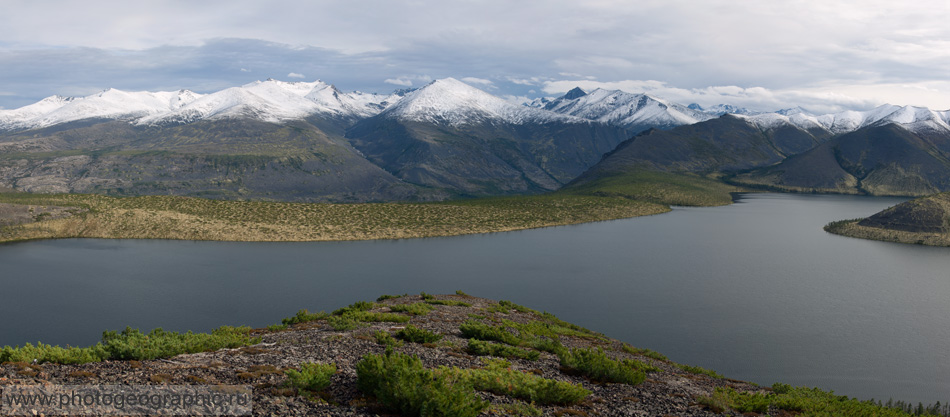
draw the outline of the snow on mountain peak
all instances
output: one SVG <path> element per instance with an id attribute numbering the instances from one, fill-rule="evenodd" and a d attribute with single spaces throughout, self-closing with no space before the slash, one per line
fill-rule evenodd
<path id="1" fill-rule="evenodd" d="M 643 130 L 648 127 L 657 127 L 666 128 L 699 122 L 713 118 L 713 115 L 677 104 L 672 103 L 643 94 L 633 94 L 618 90 L 597 89 L 587 92 L 576 88 L 565 95 L 546 104 L 544 108 L 554 112 L 620 126 L 635 131 Z"/>
<path id="2" fill-rule="evenodd" d="M 422 88 L 410 93 L 383 113 L 387 117 L 405 120 L 461 125 L 486 120 L 501 120 L 511 123 L 520 124 L 532 121 L 541 122 L 555 120 L 578 122 L 582 120 L 552 113 L 538 109 L 515 105 L 453 78 L 447 78 L 434 81 Z"/>

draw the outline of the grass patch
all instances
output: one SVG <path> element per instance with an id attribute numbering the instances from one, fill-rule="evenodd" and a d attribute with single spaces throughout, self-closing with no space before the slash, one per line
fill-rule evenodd
<path id="1" fill-rule="evenodd" d="M 389 353 L 385 355 L 367 355 L 356 364 L 357 387 L 361 392 L 375 397 L 380 404 L 389 409 L 410 416 L 448 416 L 471 417 L 478 415 L 487 405 L 473 391 L 469 384 L 460 383 L 456 375 L 448 373 L 437 373 L 430 369 L 426 369 L 418 358 L 398 353 Z"/>
<path id="2" fill-rule="evenodd" d="M 647 357 L 664 362 L 669 360 L 666 356 L 660 353 L 650 349 L 642 348 L 636 348 L 627 344 L 623 344 L 622 349 L 625 352 L 632 354 L 639 355 Z"/>
<path id="3" fill-rule="evenodd" d="M 364 312 L 372 309 L 376 306 L 374 303 L 363 301 L 359 301 L 354 303 L 349 306 L 338 309 L 333 311 L 332 315 L 339 316 L 351 313 Z"/>
<path id="4" fill-rule="evenodd" d="M 392 312 L 400 312 L 405 313 L 411 315 L 425 315 L 429 312 L 435 308 L 433 306 L 425 302 L 419 302 L 410 304 L 405 304 L 393 305 L 389 307 Z"/>
<path id="5" fill-rule="evenodd" d="M 412 325 L 407 325 L 406 327 L 398 331 L 395 335 L 395 337 L 408 342 L 417 343 L 433 343 L 443 338 L 442 335 L 423 329 L 419 329 Z"/>
<path id="6" fill-rule="evenodd" d="M 540 353 L 536 351 L 527 350 L 508 345 L 487 342 L 474 339 L 469 339 L 467 350 L 469 353 L 478 356 L 492 356 L 506 358 L 514 358 L 525 359 L 534 361 L 539 359 Z"/>
<path id="7" fill-rule="evenodd" d="M 409 294 L 397 295 L 392 295 L 384 294 L 380 296 L 379 296 L 376 301 L 381 302 L 390 299 L 400 298 L 401 297 L 406 296 Z"/>
<path id="8" fill-rule="evenodd" d="M 605 196 L 617 196 L 666 205 L 693 206 L 710 206 L 727 205 L 732 203 L 732 192 L 739 192 L 741 188 L 729 185 L 714 179 L 688 173 L 676 173 L 641 170 L 604 177 L 580 184 L 570 185 L 557 192 L 565 194 Z"/>
<path id="9" fill-rule="evenodd" d="M 325 390 L 330 384 L 330 379 L 337 371 L 335 364 L 320 364 L 308 362 L 301 364 L 299 371 L 291 369 L 284 372 L 288 378 L 288 385 L 299 390 L 315 392 Z"/>
<path id="10" fill-rule="evenodd" d="M 524 196 L 429 203 L 318 204 L 250 201 L 229 201 L 173 196 L 108 197 L 100 195 L 0 193 L 1 203 L 83 208 L 87 211 L 69 217 L 1 228 L 0 241 L 60 238 L 171 239 L 242 241 L 319 241 L 411 238 L 495 232 L 580 223 L 660 213 L 669 210 L 662 206 L 621 197 L 602 197 L 586 195 L 552 195 Z"/>
<path id="11" fill-rule="evenodd" d="M 570 372 L 582 375 L 594 381 L 622 383 L 630 385 L 636 385 L 642 383 L 646 377 L 645 372 L 659 372 L 659 369 L 641 362 L 627 359 L 620 361 L 610 359 L 602 349 L 565 349 L 558 353 L 561 366 Z"/>
<path id="12" fill-rule="evenodd" d="M 770 393 L 757 393 L 739 392 L 731 388 L 717 388 L 711 396 L 698 398 L 699 403 L 718 413 L 731 410 L 741 413 L 766 413 L 771 406 L 790 413 L 806 416 L 894 417 L 904 417 L 925 415 L 939 415 L 939 410 L 929 409 L 922 406 L 911 412 L 898 408 L 888 408 L 872 401 L 862 401 L 813 388 L 801 387 L 792 387 L 786 384 L 774 384 Z"/>
<path id="13" fill-rule="evenodd" d="M 693 374 L 701 375 L 705 375 L 714 378 L 722 380 L 723 376 L 715 371 L 697 366 L 678 364 L 674 364 L 680 369 Z"/>
<path id="14" fill-rule="evenodd" d="M 259 338 L 249 336 L 251 328 L 223 326 L 208 333 L 188 333 L 168 332 L 158 328 L 146 334 L 128 327 L 121 332 L 111 331 L 104 332 L 100 343 L 90 347 L 69 347 L 65 348 L 39 343 L 35 345 L 27 344 L 21 347 L 6 346 L 0 350 L 0 362 L 31 362 L 35 359 L 39 362 L 46 362 L 66 364 L 78 364 L 108 360 L 140 360 L 165 358 L 187 353 L 193 353 L 217 350 L 223 348 L 234 348 L 261 342 Z"/>
<path id="15" fill-rule="evenodd" d="M 575 404 L 588 396 L 590 392 L 580 386 L 561 381 L 550 380 L 528 373 L 512 370 L 506 361 L 492 361 L 485 369 L 466 369 L 442 367 L 435 369 L 426 369 L 418 358 L 399 353 L 389 352 L 384 355 L 366 355 L 357 365 L 357 387 L 360 391 L 375 396 L 380 403 L 393 410 L 409 415 L 430 415 L 475 416 L 488 405 L 474 394 L 474 390 L 486 391 L 540 404 Z"/>
<path id="16" fill-rule="evenodd" d="M 547 379 L 533 374 L 510 369 L 510 364 L 505 361 L 491 361 L 486 368 L 461 370 L 457 368 L 439 368 L 443 371 L 457 373 L 458 378 L 472 384 L 473 388 L 480 391 L 485 391 L 500 395 L 505 395 L 531 402 L 544 405 L 565 405 L 576 404 L 588 396 L 590 392 L 581 386 L 566 382 Z"/>
<path id="17" fill-rule="evenodd" d="M 374 337 L 377 344 L 384 346 L 388 348 L 393 348 L 402 346 L 403 342 L 395 339 L 389 332 L 381 330 L 374 332 Z"/>
<path id="18" fill-rule="evenodd" d="M 538 311 L 522 306 L 506 300 L 502 300 L 497 303 L 486 309 L 487 312 L 494 313 L 508 313 L 513 310 L 524 313 L 529 313 L 540 314 Z"/>
<path id="19" fill-rule="evenodd" d="M 520 346 L 526 343 L 524 339 L 508 331 L 503 326 L 492 326 L 471 319 L 464 322 L 460 325 L 460 330 L 463 338 L 476 339 L 486 341 L 496 341 L 508 344 L 514 346 Z"/>
<path id="20" fill-rule="evenodd" d="M 317 313 L 310 313 L 305 309 L 301 309 L 293 316 L 286 318 L 282 319 L 281 324 L 287 326 L 302 323 L 310 322 L 320 320 L 327 318 L 330 315 L 322 311 Z"/>

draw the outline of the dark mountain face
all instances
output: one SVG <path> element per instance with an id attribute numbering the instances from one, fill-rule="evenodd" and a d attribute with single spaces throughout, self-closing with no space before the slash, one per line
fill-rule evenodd
<path id="1" fill-rule="evenodd" d="M 936 131 L 916 133 L 894 124 L 872 126 L 839 136 L 810 151 L 789 159 L 775 166 L 757 170 L 737 176 L 736 180 L 744 183 L 769 186 L 793 190 L 831 192 L 865 193 L 875 195 L 924 195 L 936 192 L 950 190 L 950 156 L 947 152 L 950 134 Z"/>
<path id="2" fill-rule="evenodd" d="M 464 195 L 483 195 L 534 192 L 556 189 L 586 170 L 625 138 L 624 130 L 596 123 L 574 123 L 554 121 L 526 124 L 515 124 L 494 120 L 462 125 L 444 125 L 414 121 L 405 121 L 378 116 L 360 122 L 348 131 L 347 138 L 369 160 L 401 179 L 412 183 L 449 190 Z"/>
<path id="3" fill-rule="evenodd" d="M 228 119 L 165 127 L 137 127 L 121 122 L 95 123 L 78 123 L 70 128 L 47 129 L 0 137 L 0 184 L 23 191 L 103 193 L 122 195 L 163 194 L 208 196 L 218 198 L 257 198 L 296 201 L 378 201 L 445 198 L 445 195 L 405 183 L 362 157 L 340 136 L 327 134 L 314 126 L 303 121 L 281 125 L 246 119 Z"/>
<path id="4" fill-rule="evenodd" d="M 624 173 L 639 169 L 703 173 L 736 171 L 776 164 L 789 156 L 808 150 L 819 144 L 825 138 L 791 126 L 764 131 L 737 117 L 726 115 L 719 118 L 691 125 L 683 126 L 666 131 L 650 130 L 624 142 L 575 182 L 581 183 L 606 176 Z"/>

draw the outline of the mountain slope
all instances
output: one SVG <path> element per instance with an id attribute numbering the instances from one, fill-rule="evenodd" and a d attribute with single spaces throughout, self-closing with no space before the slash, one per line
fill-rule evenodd
<path id="1" fill-rule="evenodd" d="M 739 175 L 734 179 L 738 182 L 751 185 L 763 185 L 789 190 L 829 192 L 864 193 L 875 195 L 900 195 L 919 196 L 950 189 L 950 131 L 931 130 L 928 125 L 924 130 L 915 125 L 909 129 L 903 125 L 891 123 L 883 125 L 873 125 L 835 138 L 810 151 L 789 159 L 775 166 L 761 169 Z"/>
<path id="2" fill-rule="evenodd" d="M 0 139 L 0 184 L 20 191 L 101 193 L 119 195 L 165 194 L 202 196 L 230 199 L 269 199 L 291 201 L 332 201 L 341 202 L 439 199 L 446 196 L 404 182 L 363 158 L 341 137 L 328 134 L 303 121 L 280 125 L 248 119 L 223 119 L 203 121 L 184 125 L 142 127 L 119 122 L 78 125 L 70 129 L 34 130 L 23 136 L 9 135 Z"/>
<path id="3" fill-rule="evenodd" d="M 407 95 L 400 101 L 376 116 L 359 122 L 347 132 L 347 139 L 370 160 L 402 179 L 417 184 L 452 190 L 464 195 L 478 195 L 532 192 L 555 189 L 577 176 L 625 138 L 624 130 L 582 119 L 512 104 L 453 79 L 436 81 Z"/>
<path id="4" fill-rule="evenodd" d="M 789 156 L 810 149 L 823 141 L 824 137 L 817 137 L 806 131 L 789 126 L 763 130 L 741 117 L 727 114 L 716 119 L 691 125 L 681 126 L 667 131 L 649 130 L 624 142 L 571 184 L 576 185 L 615 175 L 621 175 L 640 170 L 650 170 L 672 172 L 690 172 L 703 174 L 734 171 L 775 164 Z"/>

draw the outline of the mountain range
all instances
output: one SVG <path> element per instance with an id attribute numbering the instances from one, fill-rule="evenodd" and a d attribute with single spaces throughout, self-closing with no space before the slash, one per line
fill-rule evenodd
<path id="1" fill-rule="evenodd" d="M 185 90 L 169 92 L 128 92 L 112 89 L 81 98 L 54 96 L 18 109 L 0 110 L 0 186 L 35 192 L 91 192 L 127 195 L 156 193 L 304 201 L 372 201 L 445 199 L 453 197 L 531 193 L 558 189 L 566 184 L 640 169 L 707 174 L 722 173 L 741 183 L 791 190 L 913 194 L 949 187 L 950 113 L 915 107 L 886 105 L 868 111 L 813 115 L 798 108 L 763 114 L 723 104 L 705 109 L 697 105 L 684 106 L 643 94 L 597 89 L 589 92 L 576 88 L 559 98 L 517 105 L 449 77 L 417 89 L 382 95 L 341 91 L 324 82 L 261 81 L 208 94 Z"/>

